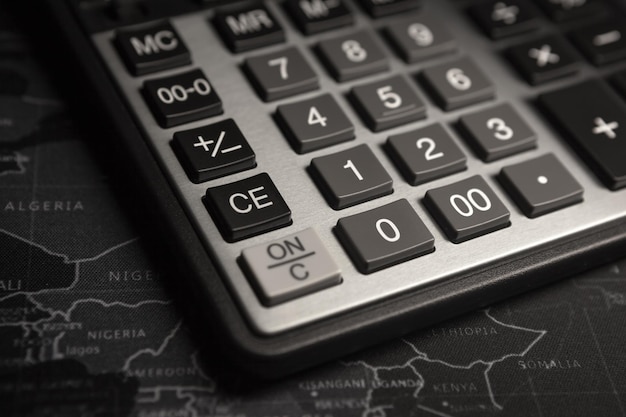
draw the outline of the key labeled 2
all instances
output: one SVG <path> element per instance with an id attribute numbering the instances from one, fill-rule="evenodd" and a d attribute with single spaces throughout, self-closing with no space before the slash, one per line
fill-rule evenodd
<path id="1" fill-rule="evenodd" d="M 466 157 L 447 131 L 440 124 L 435 124 L 413 131 L 389 137 L 386 144 L 386 148 L 390 156 L 405 178 L 410 185 L 416 185 L 458 172 L 466 169 Z"/>
<path id="2" fill-rule="evenodd" d="M 166 128 L 221 114 L 223 110 L 221 100 L 207 78 L 201 70 L 197 69 L 187 72 L 168 77 L 145 81 L 143 85 L 143 94 L 157 121 L 161 126 Z"/>

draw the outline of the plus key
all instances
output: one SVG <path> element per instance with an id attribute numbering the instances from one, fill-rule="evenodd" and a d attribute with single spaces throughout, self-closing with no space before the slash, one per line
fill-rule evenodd
<path id="1" fill-rule="evenodd" d="M 540 104 L 546 109 L 557 125 L 564 133 L 566 138 L 586 161 L 608 188 L 615 190 L 626 186 L 626 164 L 624 160 L 626 153 L 626 106 L 616 93 L 603 82 L 598 80 L 591 80 L 553 92 L 541 95 L 539 99 Z"/>

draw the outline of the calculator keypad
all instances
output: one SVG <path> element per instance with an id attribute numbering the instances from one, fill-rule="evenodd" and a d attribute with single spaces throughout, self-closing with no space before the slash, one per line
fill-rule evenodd
<path id="1" fill-rule="evenodd" d="M 436 285 L 466 270 L 468 259 L 478 268 L 519 252 L 520 245 L 533 248 L 580 229 L 588 229 L 623 210 L 626 181 L 618 155 L 624 155 L 621 137 L 626 89 L 624 60 L 608 46 L 620 51 L 621 27 L 601 26 L 609 21 L 570 14 L 566 27 L 555 23 L 540 1 L 430 1 L 289 0 L 229 4 L 150 23 L 93 35 L 139 123 L 179 198 L 245 314 L 258 334 L 272 335 L 427 285 Z M 140 40 L 145 59 L 166 58 L 167 42 L 189 52 L 146 78 L 134 69 L 118 44 L 128 34 Z M 623 96 L 605 87 L 581 87 L 597 70 L 579 56 L 576 48 L 594 65 L 603 65 L 602 74 Z M 606 185 L 600 183 L 568 148 L 570 144 Z M 603 44 L 587 52 L 580 36 Z M 532 85 L 559 79 L 554 88 Z M 550 211 L 565 214 L 555 223 Z M 483 7 L 483 22 L 476 14 Z"/>

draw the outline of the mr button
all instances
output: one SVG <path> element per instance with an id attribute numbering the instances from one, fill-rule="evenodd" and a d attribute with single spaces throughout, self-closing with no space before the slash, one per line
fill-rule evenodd
<path id="1" fill-rule="evenodd" d="M 263 304 L 270 306 L 293 299 L 318 290 L 341 283 L 340 269 L 324 246 L 314 229 L 309 228 L 289 236 L 267 243 L 243 250 L 242 255 L 243 266 L 251 282 Z"/>
<path id="2" fill-rule="evenodd" d="M 267 173 L 262 173 L 252 177 L 228 184 L 207 189 L 204 201 L 206 206 L 225 239 L 229 242 L 234 242 L 275 229 L 286 226 L 291 224 L 291 212 Z"/>
<path id="3" fill-rule="evenodd" d="M 188 50 L 173 27 L 169 22 L 159 22 L 159 24 L 142 27 L 138 29 L 120 31 L 116 34 L 115 43 L 119 52 L 129 71 L 134 75 L 142 75 L 189 64 L 191 63 L 190 54 Z"/>

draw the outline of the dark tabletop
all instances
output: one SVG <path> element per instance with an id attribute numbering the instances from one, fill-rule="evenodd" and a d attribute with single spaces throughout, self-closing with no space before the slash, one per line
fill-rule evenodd
<path id="1" fill-rule="evenodd" d="M 6 16 L 0 15 L 0 416 L 131 416 L 149 417 L 192 416 L 250 417 L 411 416 L 626 416 L 626 259 L 370 350 L 278 382 L 225 381 L 223 363 L 219 372 L 212 369 L 222 362 L 206 343 L 195 338 L 167 288 L 168 275 L 151 260 L 146 241 L 128 214 L 108 173 L 113 168 L 101 160 L 73 119 L 26 42 Z"/>

